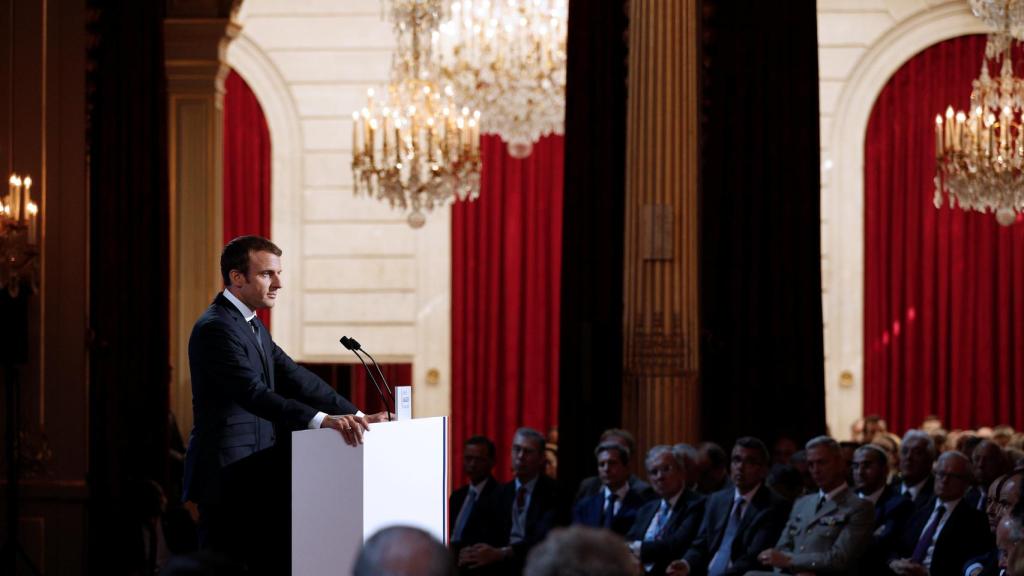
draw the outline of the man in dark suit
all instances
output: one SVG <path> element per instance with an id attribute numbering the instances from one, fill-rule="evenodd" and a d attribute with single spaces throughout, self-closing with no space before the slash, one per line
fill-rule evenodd
<path id="1" fill-rule="evenodd" d="M 900 494 L 912 501 L 916 512 L 928 505 L 934 493 L 932 470 L 937 454 L 933 439 L 926 433 L 920 430 L 909 430 L 904 436 L 900 449 L 900 466 L 901 482 L 899 488 Z"/>
<path id="2" fill-rule="evenodd" d="M 490 509 L 499 486 L 492 473 L 495 463 L 495 445 L 491 440 L 483 436 L 473 436 L 465 441 L 463 456 L 463 469 L 470 483 L 453 492 L 450 498 L 449 513 L 452 520 L 450 539 L 452 552 L 457 556 L 460 549 L 466 546 L 486 541 L 488 534 L 486 520 L 493 515 Z"/>
<path id="3" fill-rule="evenodd" d="M 486 520 L 488 525 L 498 527 L 489 542 L 484 542 L 463 548 L 459 555 L 459 567 L 477 570 L 490 574 L 520 574 L 530 549 L 544 539 L 554 524 L 556 509 L 556 486 L 554 480 L 542 474 L 545 464 L 545 437 L 531 428 L 519 428 L 513 437 L 512 460 L 515 477 L 513 481 L 502 485 L 495 498 L 494 517 Z"/>
<path id="4" fill-rule="evenodd" d="M 194 419 L 186 456 L 183 499 L 198 504 L 200 545 L 248 563 L 251 570 L 266 569 L 269 573 L 287 569 L 289 534 L 289 466 L 287 452 L 269 449 L 277 445 L 288 445 L 287 433 L 292 430 L 326 427 L 337 429 L 350 445 L 360 442 L 368 423 L 383 420 L 384 414 L 366 417 L 315 375 L 296 364 L 273 340 L 254 312 L 274 305 L 281 285 L 281 250 L 267 239 L 247 235 L 230 241 L 221 255 L 221 272 L 226 287 L 195 323 L 189 343 Z"/>
<path id="5" fill-rule="evenodd" d="M 890 569 L 897 574 L 911 576 L 959 576 L 968 560 L 990 551 L 994 546 L 993 536 L 989 530 L 985 515 L 962 500 L 972 480 L 971 465 L 967 457 L 956 451 L 945 452 L 939 459 L 935 471 L 935 493 L 927 505 L 914 513 L 904 530 L 897 556 L 890 564 Z"/>
<path id="6" fill-rule="evenodd" d="M 855 451 L 853 463 L 853 480 L 859 497 L 872 503 L 874 507 L 874 525 L 872 539 L 861 565 L 861 571 L 865 574 L 884 574 L 888 572 L 887 564 L 892 551 L 898 542 L 904 524 L 914 510 L 912 502 L 900 495 L 895 486 L 887 484 L 889 467 L 887 453 L 880 447 L 873 444 L 866 444 Z"/>
<path id="7" fill-rule="evenodd" d="M 758 438 L 742 437 L 737 440 L 731 454 L 730 475 L 733 485 L 717 492 L 709 497 L 704 518 L 696 539 L 683 558 L 670 563 L 667 574 L 683 576 L 739 576 L 758 566 L 757 554 L 775 543 L 789 514 L 789 503 L 764 485 L 769 469 L 769 454 L 766 446 Z"/>
<path id="8" fill-rule="evenodd" d="M 688 489 L 685 464 L 670 446 L 660 445 L 651 448 L 646 457 L 645 464 L 650 481 L 659 498 L 647 503 L 638 511 L 636 520 L 626 536 L 633 554 L 637 557 L 645 572 L 651 574 L 663 574 L 670 562 L 680 557 L 692 544 L 704 515 L 706 497 Z"/>
<path id="9" fill-rule="evenodd" d="M 602 444 L 610 442 L 618 443 L 628 450 L 631 455 L 635 455 L 635 440 L 630 432 L 622 429 L 613 428 L 603 431 L 597 444 Z M 595 475 L 584 479 L 580 484 L 574 499 L 574 504 L 587 497 L 600 493 L 604 485 L 599 476 Z M 628 481 L 631 487 L 639 491 L 648 499 L 652 499 L 656 496 L 650 485 L 634 475 L 630 474 Z"/>
<path id="10" fill-rule="evenodd" d="M 980 441 L 971 454 L 972 468 L 975 484 L 969 488 L 964 499 L 973 507 L 981 511 L 985 511 L 986 505 L 986 496 L 991 483 L 1011 470 L 1010 460 L 1000 445 L 990 440 L 985 439 Z"/>
<path id="11" fill-rule="evenodd" d="M 619 443 L 607 442 L 599 445 L 594 451 L 597 459 L 598 475 L 603 484 L 602 491 L 578 501 L 573 510 L 573 523 L 599 528 L 603 527 L 624 536 L 632 526 L 638 511 L 649 499 L 629 482 L 630 474 L 629 469 L 630 451 Z"/>

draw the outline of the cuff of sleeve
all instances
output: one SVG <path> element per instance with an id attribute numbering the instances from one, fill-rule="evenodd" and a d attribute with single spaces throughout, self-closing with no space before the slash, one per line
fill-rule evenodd
<path id="1" fill-rule="evenodd" d="M 970 565 L 966 568 L 964 572 L 965 576 L 969 576 L 976 570 L 981 570 L 985 568 L 981 563 L 975 562 Z"/>
<path id="2" fill-rule="evenodd" d="M 630 543 L 630 549 L 633 554 L 638 557 L 640 556 L 642 544 L 642 541 L 634 541 Z"/>
<path id="3" fill-rule="evenodd" d="M 354 414 L 358 417 L 364 417 L 365 415 L 361 410 L 357 410 L 356 414 Z"/>
<path id="4" fill-rule="evenodd" d="M 327 414 L 323 412 L 317 412 L 317 414 L 309 421 L 308 426 L 309 429 L 319 429 L 321 426 L 323 421 Z"/>

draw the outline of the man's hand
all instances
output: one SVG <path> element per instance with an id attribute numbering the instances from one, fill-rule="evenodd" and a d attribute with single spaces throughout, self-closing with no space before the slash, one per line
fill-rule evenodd
<path id="1" fill-rule="evenodd" d="M 199 525 L 200 515 L 199 510 L 197 504 L 190 500 L 184 502 L 183 506 L 188 513 L 191 519 L 195 524 Z"/>
<path id="2" fill-rule="evenodd" d="M 763 564 L 774 567 L 785 568 L 791 566 L 791 559 L 789 555 L 781 551 L 771 548 L 769 548 L 761 552 L 758 556 L 758 560 Z"/>
<path id="3" fill-rule="evenodd" d="M 461 549 L 458 561 L 460 567 L 476 568 L 489 565 L 503 560 L 506 554 L 503 549 L 499 549 L 486 544 L 477 544 Z"/>
<path id="4" fill-rule="evenodd" d="M 367 417 L 352 415 L 335 416 L 327 415 L 323 420 L 321 424 L 321 428 L 333 428 L 339 431 L 347 444 L 354 446 L 361 444 L 364 431 L 368 431 Z"/>
<path id="5" fill-rule="evenodd" d="M 676 560 L 669 564 L 666 570 L 666 575 L 671 576 L 688 576 L 689 572 L 689 565 L 681 560 Z"/>
<path id="6" fill-rule="evenodd" d="M 368 423 L 376 423 L 385 422 L 389 421 L 389 411 L 383 411 L 377 413 L 365 416 Z M 390 412 L 390 420 L 394 420 L 394 414 Z"/>
<path id="7" fill-rule="evenodd" d="M 892 561 L 889 566 L 892 571 L 901 576 L 928 576 L 928 571 L 924 566 L 909 559 L 898 559 Z"/>

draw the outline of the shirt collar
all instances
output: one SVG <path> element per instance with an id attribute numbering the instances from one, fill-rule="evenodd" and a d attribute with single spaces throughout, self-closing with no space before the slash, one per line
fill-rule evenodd
<path id="1" fill-rule="evenodd" d="M 471 490 L 475 491 L 479 496 L 482 492 L 485 488 L 489 479 L 486 476 L 483 480 L 476 484 L 471 484 Z"/>
<path id="2" fill-rule="evenodd" d="M 242 315 L 246 322 L 250 322 L 257 314 L 249 308 L 243 303 L 233 294 L 226 287 L 222 293 L 228 301 L 234 305 Z"/>
<path id="3" fill-rule="evenodd" d="M 531 494 L 535 487 L 539 478 L 539 475 L 524 484 L 517 476 L 515 479 L 515 485 L 517 492 L 521 487 L 525 487 L 527 494 Z"/>
<path id="4" fill-rule="evenodd" d="M 844 481 L 836 488 L 826 494 L 823 490 L 819 489 L 819 496 L 824 497 L 827 501 L 832 501 L 842 492 L 848 488 Z"/>
<path id="5" fill-rule="evenodd" d="M 756 495 L 762 484 L 755 485 L 755 487 L 744 494 L 741 494 L 738 487 L 734 489 L 734 503 L 737 498 L 741 498 L 745 501 L 745 505 L 749 505 L 753 499 Z"/>
<path id="6" fill-rule="evenodd" d="M 620 502 L 625 498 L 630 488 L 628 480 L 618 489 L 614 491 L 617 497 Z M 606 484 L 603 488 L 603 495 L 606 500 L 612 492 Z"/>
<path id="7" fill-rule="evenodd" d="M 962 498 L 954 500 L 948 501 L 943 501 L 937 498 L 936 500 L 935 509 L 937 509 L 940 505 L 945 506 L 946 510 L 945 516 L 948 518 L 952 513 L 959 503 L 961 502 Z"/>
<path id="8" fill-rule="evenodd" d="M 884 485 L 876 491 L 870 494 L 860 494 L 860 498 L 864 500 L 872 502 L 873 504 L 877 504 L 880 498 L 885 489 Z"/>
<path id="9" fill-rule="evenodd" d="M 927 481 L 928 479 L 927 477 L 917 484 L 912 486 L 908 486 L 904 481 L 904 488 L 903 492 L 909 493 L 912 498 L 915 499 Z"/>
<path id="10" fill-rule="evenodd" d="M 686 491 L 685 487 L 675 495 L 667 500 L 669 510 L 671 511 L 675 506 L 678 501 L 682 495 Z M 662 502 L 666 501 L 664 498 Z"/>

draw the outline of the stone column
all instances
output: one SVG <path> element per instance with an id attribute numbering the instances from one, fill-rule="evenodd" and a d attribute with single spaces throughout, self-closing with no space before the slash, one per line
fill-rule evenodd
<path id="1" fill-rule="evenodd" d="M 219 256 L 223 243 L 222 135 L 224 82 L 229 70 L 225 57 L 226 47 L 240 30 L 233 20 L 238 2 L 232 7 L 223 6 L 226 2 L 169 0 L 164 27 L 168 102 L 169 172 L 171 215 L 170 229 L 171 283 L 170 319 L 171 405 L 182 433 L 187 435 L 192 423 L 191 394 L 187 346 L 192 325 L 222 287 L 219 269 Z"/>
<path id="2" fill-rule="evenodd" d="M 699 432 L 697 279 L 698 73 L 698 0 L 634 0 L 630 3 L 624 279 L 624 339 L 623 426 L 636 434 L 641 453 L 654 444 L 697 441 Z"/>

